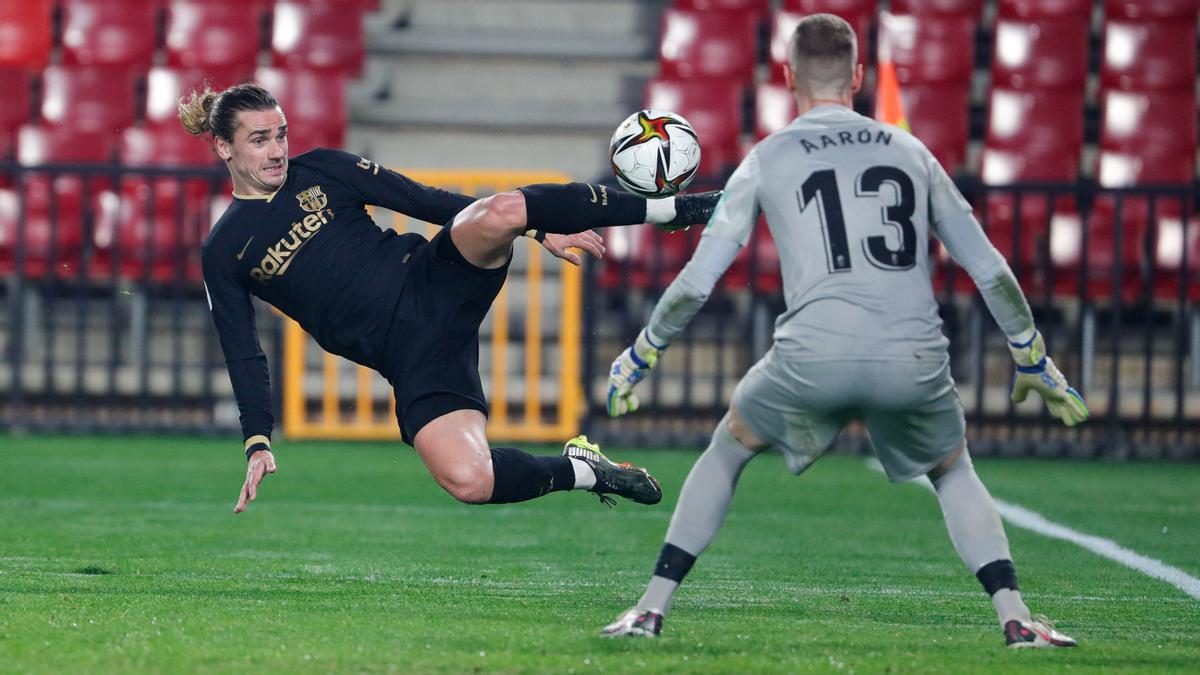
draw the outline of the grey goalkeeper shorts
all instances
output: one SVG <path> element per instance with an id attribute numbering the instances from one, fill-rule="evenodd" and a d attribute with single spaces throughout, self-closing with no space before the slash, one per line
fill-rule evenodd
<path id="1" fill-rule="evenodd" d="M 873 447 L 890 480 L 900 482 L 928 473 L 958 447 L 965 434 L 964 413 L 950 372 L 948 355 L 943 351 L 921 352 L 908 360 L 868 361 L 787 361 L 773 347 L 744 377 L 734 391 L 732 405 L 751 430 L 784 453 L 791 470 L 799 474 L 827 450 L 847 423 L 860 418 L 865 424 Z"/>

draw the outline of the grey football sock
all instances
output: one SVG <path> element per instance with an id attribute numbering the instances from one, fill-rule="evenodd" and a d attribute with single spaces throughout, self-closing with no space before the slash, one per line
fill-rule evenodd
<path id="1" fill-rule="evenodd" d="M 989 579 L 980 578 L 993 600 L 1001 625 L 1013 618 L 1028 619 L 1029 614 L 1016 587 L 1015 573 L 1011 573 L 1012 567 L 1008 540 L 993 500 L 976 473 L 965 445 L 961 456 L 947 471 L 933 481 L 951 539 L 960 557 L 970 570 L 978 575 L 987 566 Z M 1010 573 L 1002 574 L 992 572 L 993 567 L 1003 567 Z"/>
<path id="2" fill-rule="evenodd" d="M 694 465 L 685 481 L 668 530 L 664 550 L 646 592 L 638 602 L 639 609 L 654 609 L 665 615 L 669 610 L 674 592 L 690 567 L 690 562 L 672 572 L 664 562 L 684 557 L 694 558 L 702 553 L 712 541 L 722 524 L 742 469 L 756 454 L 738 443 L 728 431 L 728 415 L 716 427 L 709 446 Z"/>

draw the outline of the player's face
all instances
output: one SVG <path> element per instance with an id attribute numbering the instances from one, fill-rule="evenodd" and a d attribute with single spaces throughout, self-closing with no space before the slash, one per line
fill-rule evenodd
<path id="1" fill-rule="evenodd" d="M 277 108 L 273 110 L 242 111 L 238 115 L 238 124 L 232 144 L 218 139 L 218 152 L 229 168 L 236 192 L 249 195 L 266 195 L 274 192 L 285 182 L 287 171 L 287 122 L 281 110 Z"/>

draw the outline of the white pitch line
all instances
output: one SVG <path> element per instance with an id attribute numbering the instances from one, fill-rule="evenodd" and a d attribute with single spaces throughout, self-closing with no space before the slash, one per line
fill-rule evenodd
<path id="1" fill-rule="evenodd" d="M 1083 533 L 1049 520 L 1043 515 L 1015 504 L 992 497 L 1003 520 L 1017 526 L 1045 536 L 1070 542 L 1096 554 L 1154 578 L 1167 582 L 1193 598 L 1200 599 L 1200 580 L 1175 567 L 1128 549 L 1109 539 Z M 909 482 L 919 485 L 936 494 L 934 487 L 927 477 L 923 476 Z M 877 458 L 871 458 L 866 461 L 869 468 L 880 473 L 885 472 Z"/>

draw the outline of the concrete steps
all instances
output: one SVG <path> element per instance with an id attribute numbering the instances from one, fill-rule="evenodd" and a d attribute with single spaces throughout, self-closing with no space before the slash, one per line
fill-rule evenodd
<path id="1" fill-rule="evenodd" d="M 663 1 L 651 0 L 391 0 L 368 21 L 368 64 L 365 77 L 350 88 L 351 129 L 348 148 L 397 168 L 481 168 L 544 169 L 563 172 L 575 179 L 591 179 L 607 173 L 607 141 L 617 124 L 640 105 L 643 82 L 656 72 L 655 45 Z"/>

